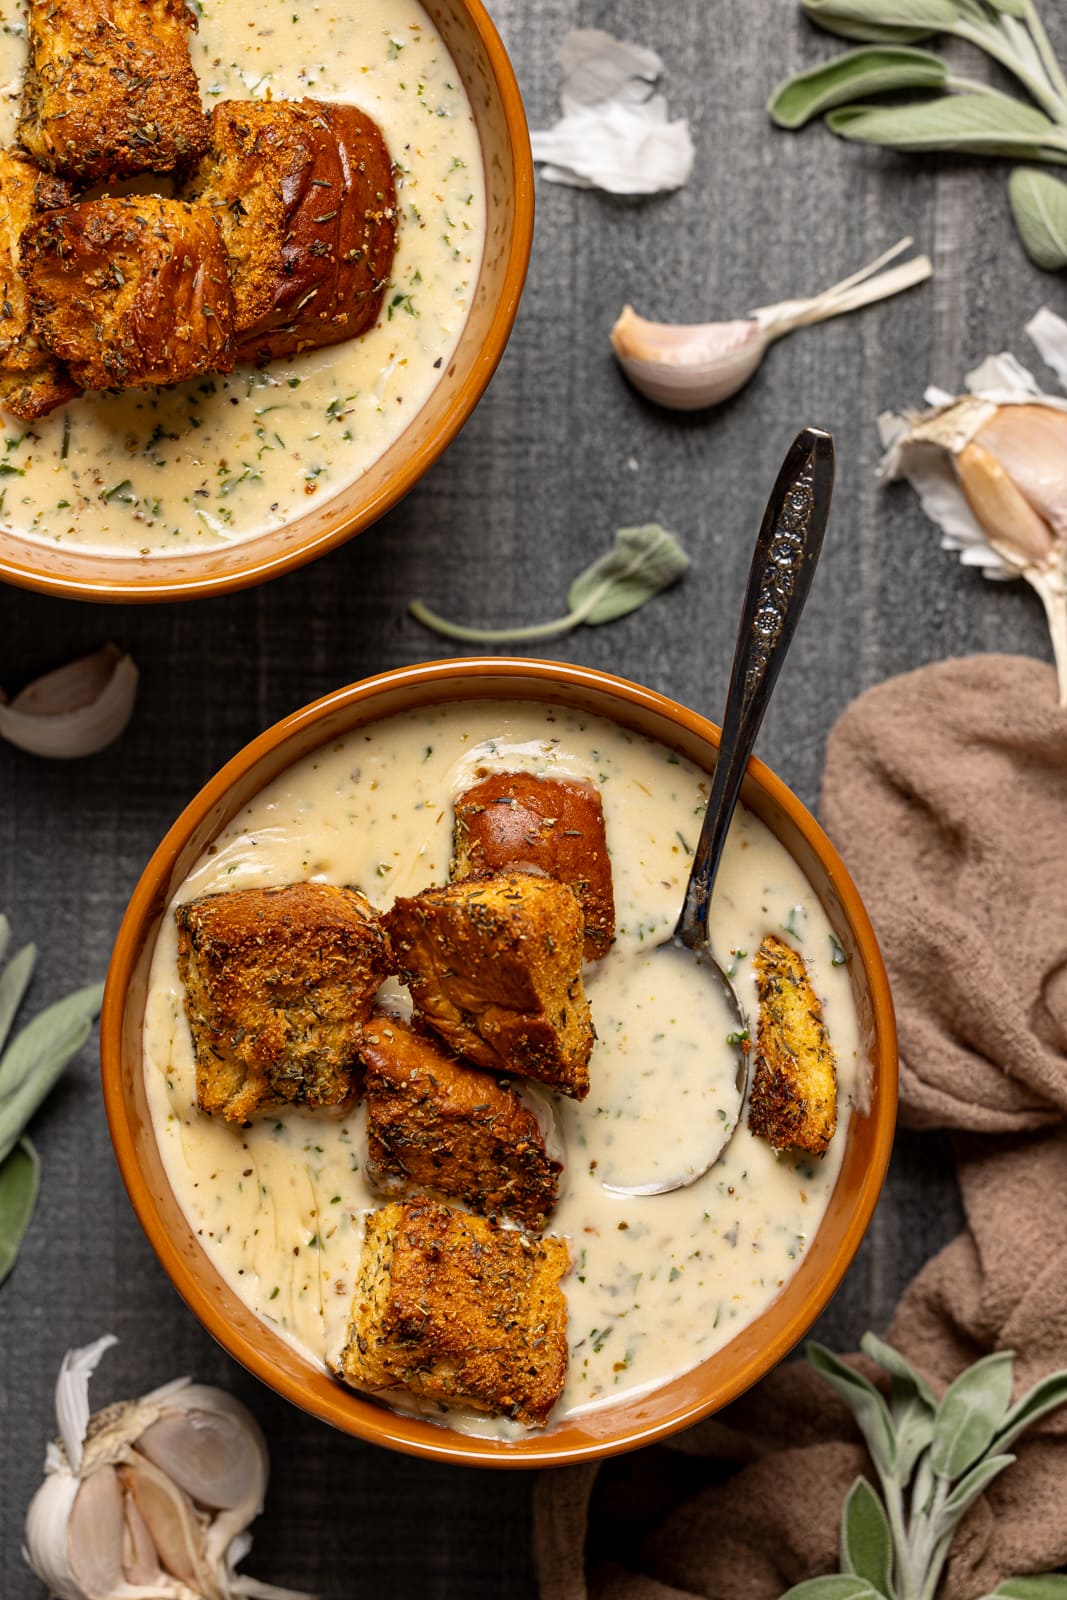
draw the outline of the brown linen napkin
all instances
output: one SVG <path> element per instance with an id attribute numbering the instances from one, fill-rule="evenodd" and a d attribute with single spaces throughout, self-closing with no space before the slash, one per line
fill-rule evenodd
<path id="1" fill-rule="evenodd" d="M 988 655 L 926 667 L 867 692 L 843 715 L 829 741 L 822 797 L 823 819 L 854 874 L 878 931 L 892 981 L 901 1036 L 902 1118 L 917 1127 L 957 1129 L 958 1173 L 968 1228 L 921 1271 L 902 1297 L 887 1336 L 941 1391 L 964 1366 L 995 1348 L 1015 1350 L 1018 1390 L 1067 1362 L 1067 713 L 1058 708 L 1053 670 L 1031 660 Z M 841 1501 L 866 1458 L 848 1410 L 804 1363 L 789 1363 L 723 1412 L 670 1442 L 606 1465 L 545 1472 L 535 1488 L 535 1548 L 542 1600 L 774 1600 L 791 1584 L 836 1568 Z M 1010 1574 L 1048 1570 L 1067 1562 L 1067 1412 L 1054 1412 L 1013 1447 L 1019 1459 L 975 1506 L 959 1532 L 941 1592 L 945 1600 L 974 1600 Z"/>

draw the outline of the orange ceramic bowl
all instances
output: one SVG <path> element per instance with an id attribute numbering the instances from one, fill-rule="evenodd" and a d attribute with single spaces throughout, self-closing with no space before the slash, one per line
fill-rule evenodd
<path id="1" fill-rule="evenodd" d="M 282 527 L 229 547 L 150 557 L 39 545 L 0 525 L 0 578 L 27 588 L 84 600 L 140 602 L 187 598 L 236 590 L 284 573 L 340 545 L 389 511 L 432 465 L 467 421 L 497 366 L 511 332 L 526 274 L 532 239 L 534 205 L 533 170 L 524 109 L 509 58 L 481 0 L 421 0 L 456 64 L 474 112 L 486 180 L 486 242 L 468 319 L 447 369 L 407 428 L 355 483 Z"/>
<path id="2" fill-rule="evenodd" d="M 150 968 L 160 924 L 172 897 L 200 855 L 258 791 L 299 758 L 373 720 L 432 704 L 460 700 L 536 700 L 593 712 L 660 741 L 704 768 L 713 767 L 720 731 L 707 720 L 657 693 L 585 667 L 515 659 L 471 659 L 427 664 L 385 673 L 338 691 L 276 724 L 229 762 L 180 816 L 149 862 L 123 920 L 111 962 L 102 1012 L 101 1049 L 104 1096 L 114 1147 L 133 1205 L 165 1269 L 187 1304 L 230 1353 L 282 1396 L 342 1430 L 388 1447 L 440 1460 L 500 1467 L 559 1465 L 615 1454 L 675 1433 L 728 1403 L 771 1369 L 801 1338 L 833 1294 L 855 1254 L 874 1210 L 889 1159 L 895 1121 L 897 1086 L 896 1035 L 886 975 L 872 928 L 854 885 L 826 835 L 789 789 L 760 761 L 751 762 L 741 795 L 805 871 L 848 958 L 860 1028 L 874 1070 L 869 1108 L 850 1117 L 844 1159 L 828 1209 L 796 1273 L 770 1307 L 704 1363 L 653 1392 L 580 1416 L 515 1442 L 466 1437 L 419 1418 L 394 1413 L 337 1383 L 256 1318 L 223 1280 L 184 1217 L 166 1177 L 149 1115 L 142 1073 L 142 1026 Z"/>

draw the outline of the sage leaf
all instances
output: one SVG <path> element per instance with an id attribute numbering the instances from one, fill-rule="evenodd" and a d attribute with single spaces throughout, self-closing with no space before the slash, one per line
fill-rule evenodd
<path id="1" fill-rule="evenodd" d="M 949 151 L 1046 159 L 1049 153 L 1042 142 L 1053 129 L 1052 121 L 1034 108 L 1006 97 L 980 94 L 951 94 L 923 104 L 887 106 L 849 105 L 829 112 L 825 120 L 834 133 L 851 140 L 907 151 Z"/>
<path id="2" fill-rule="evenodd" d="M 803 1582 L 789 1589 L 780 1600 L 886 1600 L 883 1596 L 865 1580 L 854 1575 L 839 1574 L 820 1577 Z"/>
<path id="3" fill-rule="evenodd" d="M 959 9 L 953 0 L 802 0 L 802 7 L 806 15 L 820 26 L 843 37 L 876 42 L 913 42 L 950 27 L 959 20 Z"/>
<path id="4" fill-rule="evenodd" d="M 946 1501 L 938 1520 L 938 1537 L 951 1533 L 973 1503 L 985 1489 L 1004 1469 L 1015 1461 L 1016 1457 L 1009 1454 L 1000 1454 L 983 1458 L 958 1482 Z"/>
<path id="5" fill-rule="evenodd" d="M 1049 1375 L 1042 1379 L 1007 1412 L 993 1442 L 997 1453 L 1006 1450 L 1025 1429 L 1050 1411 L 1067 1403 L 1067 1372 L 1060 1371 Z"/>
<path id="6" fill-rule="evenodd" d="M 451 623 L 417 600 L 410 603 L 409 612 L 428 629 L 448 638 L 471 643 L 502 644 L 548 638 L 568 631 L 581 624 L 598 625 L 613 621 L 634 611 L 675 582 L 689 567 L 689 558 L 674 535 L 656 523 L 617 530 L 614 547 L 575 578 L 568 593 L 569 614 L 549 622 L 506 629 L 477 628 Z"/>
<path id="7" fill-rule="evenodd" d="M 21 1243 L 35 1208 L 40 1182 L 40 1164 L 36 1151 L 28 1139 L 22 1137 L 0 1165 L 0 1285 L 5 1280 L 15 1263 Z"/>
<path id="8" fill-rule="evenodd" d="M 767 104 L 771 118 L 781 128 L 796 129 L 831 108 L 845 104 L 861 96 L 909 88 L 942 88 L 948 79 L 948 65 L 931 52 L 905 48 L 872 47 L 848 52 L 825 64 L 795 76 L 778 87 Z"/>
<path id="9" fill-rule="evenodd" d="M 992 1596 L 985 1596 L 982 1600 L 1067 1600 L 1067 1575 L 1054 1573 L 1009 1578 L 1001 1583 Z"/>
<path id="10" fill-rule="evenodd" d="M 567 595 L 572 615 L 589 624 L 601 624 L 615 620 L 637 609 L 679 578 L 689 566 L 688 558 L 675 537 L 656 523 L 618 530 L 614 549 L 594 563 L 574 581 Z"/>
<path id="11" fill-rule="evenodd" d="M 914 1369 L 896 1349 L 879 1339 L 869 1331 L 861 1338 L 861 1348 L 865 1354 L 883 1368 L 893 1379 L 894 1398 L 898 1389 L 905 1391 L 912 1390 L 932 1411 L 936 1410 L 937 1402 L 933 1391 L 926 1379 Z"/>
<path id="12" fill-rule="evenodd" d="M 1010 1403 L 1013 1373 L 1013 1353 L 996 1352 L 963 1371 L 946 1392 L 937 1411 L 930 1457 L 933 1469 L 940 1478 L 957 1479 L 986 1452 L 1003 1423 Z"/>
<path id="13" fill-rule="evenodd" d="M 1009 198 L 1015 222 L 1025 249 L 1036 265 L 1045 270 L 1054 271 L 1067 267 L 1067 184 L 1038 169 L 1023 167 L 1012 172 L 1009 182 Z"/>
<path id="14" fill-rule="evenodd" d="M 0 1052 L 4 1047 L 13 1021 L 31 978 L 36 960 L 36 947 L 29 943 L 17 953 L 0 974 Z"/>
<path id="15" fill-rule="evenodd" d="M 0 1100 L 0 1162 L 4 1161 L 17 1142 L 30 1118 L 53 1087 L 65 1068 L 87 1040 L 102 999 L 103 985 L 92 985 L 46 1009 L 17 1038 L 0 1060 L 0 1082 L 10 1085 Z M 23 1042 L 28 1034 L 34 1037 L 34 1049 L 27 1062 L 22 1059 Z M 19 1051 L 19 1073 L 9 1072 L 9 1063 L 14 1051 Z M 52 1019 L 58 1014 L 62 1020 L 57 1029 Z"/>
<path id="16" fill-rule="evenodd" d="M 928 1382 L 910 1366 L 903 1355 L 868 1332 L 861 1340 L 861 1349 L 891 1376 L 889 1408 L 896 1437 L 896 1479 L 902 1485 L 906 1484 L 920 1455 L 931 1443 L 937 1406 L 936 1398 Z"/>
<path id="17" fill-rule="evenodd" d="M 816 1371 L 834 1388 L 850 1407 L 865 1438 L 872 1458 L 880 1473 L 888 1477 L 894 1475 L 896 1454 L 894 1433 L 889 1411 L 881 1394 L 868 1380 L 819 1344 L 811 1341 L 806 1348 L 807 1358 Z"/>
<path id="18" fill-rule="evenodd" d="M 3 1113 L 5 1100 L 13 1094 L 31 1070 L 36 1068 L 43 1057 L 68 1049 L 70 1040 L 98 1015 L 104 986 L 95 984 L 74 992 L 40 1012 L 17 1036 L 0 1057 L 0 1117 Z"/>
<path id="19" fill-rule="evenodd" d="M 859 1476 L 852 1485 L 843 1506 L 840 1540 L 840 1556 L 843 1572 L 866 1580 L 876 1591 L 887 1595 L 892 1592 L 893 1542 L 887 1516 L 880 1499 L 865 1477 Z"/>

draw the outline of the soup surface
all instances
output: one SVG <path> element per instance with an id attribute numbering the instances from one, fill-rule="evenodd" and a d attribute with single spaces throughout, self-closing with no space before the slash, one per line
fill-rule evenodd
<path id="1" fill-rule="evenodd" d="M 750 959 L 767 931 L 781 934 L 804 953 L 838 1058 L 839 1128 L 824 1158 L 775 1153 L 740 1124 L 717 1165 L 690 1186 L 662 1196 L 635 1198 L 611 1193 L 604 1180 L 631 1183 L 683 1170 L 693 1154 L 692 1125 L 718 1141 L 738 1058 L 724 1036 L 732 1021 L 712 989 L 680 959 L 648 952 L 669 933 L 677 917 L 708 790 L 707 777 L 664 746 L 594 717 L 547 706 L 464 701 L 373 723 L 290 767 L 223 832 L 181 886 L 174 904 L 202 894 L 309 879 L 359 887 L 380 908 L 448 878 L 453 798 L 485 771 L 520 769 L 592 780 L 602 792 L 617 911 L 617 943 L 585 976 L 597 1034 L 588 1099 L 555 1103 L 565 1150 L 560 1202 L 547 1227 L 570 1240 L 568 1379 L 552 1420 L 658 1386 L 708 1357 L 771 1303 L 800 1261 L 824 1211 L 840 1165 L 851 1104 L 865 1096 L 867 1074 L 846 970 L 826 918 L 802 872 L 760 821 L 739 808 L 727 845 L 712 907 L 713 945 L 754 1018 L 756 993 Z M 366 1212 L 381 1203 L 365 1182 L 363 1116 L 290 1111 L 235 1128 L 196 1111 L 194 1057 L 177 968 L 177 929 L 168 913 L 154 955 L 145 1023 L 145 1075 L 155 1131 L 174 1193 L 215 1266 L 254 1311 L 319 1363 L 335 1358 L 344 1339 Z M 452 1411 L 446 1420 L 466 1431 L 512 1437 L 517 1425 Z"/>
<path id="2" fill-rule="evenodd" d="M 31 425 L 6 417 L 0 462 L 0 518 L 6 528 L 48 544 L 158 555 L 240 541 L 282 525 L 357 479 L 411 421 L 444 368 L 463 328 L 481 259 L 485 222 L 484 184 L 478 140 L 469 103 L 451 58 L 418 0 L 198 0 L 199 31 L 191 36 L 192 58 L 207 111 L 220 100 L 315 98 L 356 104 L 378 121 L 397 169 L 398 224 L 396 257 L 379 324 L 361 339 L 161 390 L 87 394 Z M 0 33 L 0 141 L 12 143 L 27 49 L 24 15 L 21 8 L 7 12 Z M 166 180 L 149 178 L 140 186 L 166 192 Z"/>

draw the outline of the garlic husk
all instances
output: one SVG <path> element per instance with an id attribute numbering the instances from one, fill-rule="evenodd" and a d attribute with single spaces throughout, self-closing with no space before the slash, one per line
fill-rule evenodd
<path id="1" fill-rule="evenodd" d="M 923 255 L 883 272 L 879 270 L 912 245 L 907 237 L 872 262 L 814 297 L 790 300 L 756 308 L 745 319 L 702 324 L 655 323 L 642 318 L 627 304 L 611 330 L 611 341 L 624 372 L 634 386 L 649 399 L 672 410 L 694 410 L 717 404 L 734 394 L 756 373 L 769 344 L 797 327 L 824 320 L 896 294 L 925 280 L 933 272 L 929 258 Z"/>
<path id="2" fill-rule="evenodd" d="M 669 120 L 666 98 L 654 90 L 664 66 L 656 52 L 595 29 L 577 29 L 566 33 L 559 54 L 565 78 L 560 92 L 561 116 L 551 129 L 530 131 L 533 161 L 543 163 L 542 176 L 554 182 L 582 188 L 596 188 L 622 195 L 651 194 L 681 187 L 690 176 L 695 154 L 686 119 Z"/>
<path id="3" fill-rule="evenodd" d="M 27 1512 L 24 1554 L 27 1562 L 61 1600 L 231 1600 L 244 1595 L 270 1600 L 315 1600 L 237 1573 L 234 1569 L 252 1546 L 247 1527 L 261 1509 L 270 1468 L 264 1439 L 254 1419 L 231 1395 L 180 1378 L 134 1401 L 120 1403 L 89 1415 L 88 1382 L 104 1352 L 116 1341 L 110 1335 L 65 1356 L 56 1386 L 56 1411 L 62 1439 L 47 1446 L 44 1480 Z"/>
<path id="4" fill-rule="evenodd" d="M 1032 374 L 1010 352 L 990 357 L 965 377 L 968 394 L 956 398 L 935 387 L 926 390 L 927 412 L 882 415 L 878 423 L 886 450 L 879 473 L 883 479 L 905 477 L 918 492 L 925 513 L 941 530 L 943 548 L 957 552 L 965 565 L 977 565 L 991 578 L 1024 577 L 1041 597 L 1050 631 L 1060 688 L 1060 704 L 1067 707 L 1067 399 L 1042 392 Z M 1026 329 L 1054 367 L 1059 354 L 1067 355 L 1067 322 L 1044 309 Z"/>
<path id="5" fill-rule="evenodd" d="M 138 673 L 131 657 L 109 644 L 99 651 L 79 659 L 34 681 L 8 702 L 0 690 L 0 737 L 32 754 L 55 759 L 75 759 L 96 753 L 115 741 L 129 724 L 136 698 Z"/>

